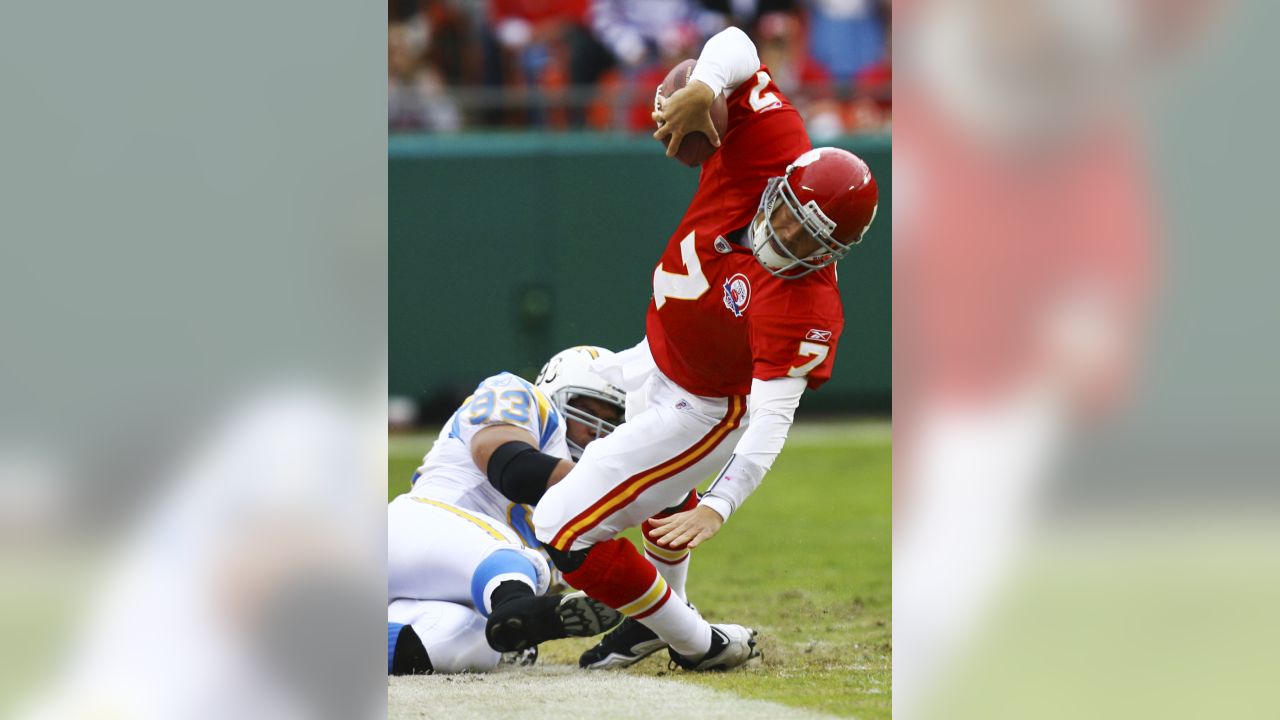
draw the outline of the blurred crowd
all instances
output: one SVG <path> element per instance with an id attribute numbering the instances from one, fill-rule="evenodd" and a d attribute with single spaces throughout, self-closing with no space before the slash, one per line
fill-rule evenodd
<path id="1" fill-rule="evenodd" d="M 850 133 L 886 131 L 891 119 L 890 0 L 389 0 L 388 65 L 388 118 L 391 132 L 449 132 L 477 128 L 496 129 L 601 130 L 642 132 L 649 129 L 654 90 L 670 68 L 685 58 L 696 58 L 707 38 L 731 24 L 749 33 L 778 84 L 802 112 L 815 140 Z"/>

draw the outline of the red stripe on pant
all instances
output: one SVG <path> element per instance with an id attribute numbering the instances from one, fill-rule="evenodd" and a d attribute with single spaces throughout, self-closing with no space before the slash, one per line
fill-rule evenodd
<path id="1" fill-rule="evenodd" d="M 615 609 L 619 609 L 641 598 L 653 586 L 658 574 L 656 568 L 642 556 L 628 540 L 620 538 L 594 544 L 583 563 L 578 569 L 564 575 L 565 580 L 573 587 L 583 591 L 589 596 Z M 669 587 L 663 597 L 649 609 L 636 617 L 648 616 L 662 607 L 671 596 Z"/>
<path id="2" fill-rule="evenodd" d="M 651 487 L 687 469 L 710 454 L 725 437 L 739 426 L 746 410 L 746 396 L 731 396 L 728 400 L 726 414 L 711 430 L 694 444 L 675 457 L 632 476 L 617 485 L 594 503 L 563 525 L 551 540 L 550 545 L 559 550 L 569 550 L 574 542 Z M 594 515 L 593 521 L 585 522 Z"/>

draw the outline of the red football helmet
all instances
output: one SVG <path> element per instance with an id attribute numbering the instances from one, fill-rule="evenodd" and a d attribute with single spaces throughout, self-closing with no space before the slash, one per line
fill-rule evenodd
<path id="1" fill-rule="evenodd" d="M 860 241 L 874 219 L 878 204 L 878 187 L 866 163 L 848 151 L 831 146 L 808 150 L 788 166 L 784 176 L 770 179 L 761 198 L 760 208 L 764 220 L 755 224 L 751 232 L 753 250 L 758 261 L 773 274 L 788 279 L 800 277 L 842 259 L 854 244 Z M 805 258 L 796 257 L 778 238 L 771 221 L 773 209 L 780 198 L 821 247 Z"/>

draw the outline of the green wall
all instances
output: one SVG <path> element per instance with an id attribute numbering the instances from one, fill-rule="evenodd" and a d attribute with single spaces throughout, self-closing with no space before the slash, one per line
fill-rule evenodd
<path id="1" fill-rule="evenodd" d="M 698 173 L 664 157 L 657 142 L 642 137 L 598 135 L 486 134 L 454 136 L 393 136 L 389 143 L 389 392 L 434 401 L 427 414 L 446 412 L 482 378 L 503 369 L 531 377 L 550 354 L 572 344 L 596 344 L 619 350 L 641 340 L 653 265 L 693 194 Z M 884 412 L 889 410 L 891 371 L 890 320 L 891 156 L 888 136 L 854 137 L 834 143 L 864 157 L 876 175 L 882 197 L 877 221 L 862 244 L 839 266 L 846 321 L 832 381 L 803 401 L 806 410 Z"/>

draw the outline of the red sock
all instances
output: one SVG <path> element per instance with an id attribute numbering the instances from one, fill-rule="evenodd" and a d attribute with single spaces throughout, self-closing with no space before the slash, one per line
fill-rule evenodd
<path id="1" fill-rule="evenodd" d="M 697 507 L 700 499 L 696 489 L 692 491 L 677 505 L 657 513 L 654 517 L 664 518 L 677 513 L 693 510 Z"/>
<path id="2" fill-rule="evenodd" d="M 584 563 L 577 569 L 564 575 L 566 582 L 609 606 L 637 619 L 645 617 L 655 612 L 665 604 L 672 594 L 666 582 L 658 573 L 654 565 L 646 560 L 627 539 L 616 538 L 595 545 L 588 554 Z"/>
<path id="3" fill-rule="evenodd" d="M 672 590 L 654 567 L 626 539 L 616 538 L 594 546 L 581 567 L 565 576 L 566 582 L 645 625 L 677 652 L 688 657 L 701 657 L 711 645 L 711 627 L 691 606 L 679 599 L 671 602 Z"/>

